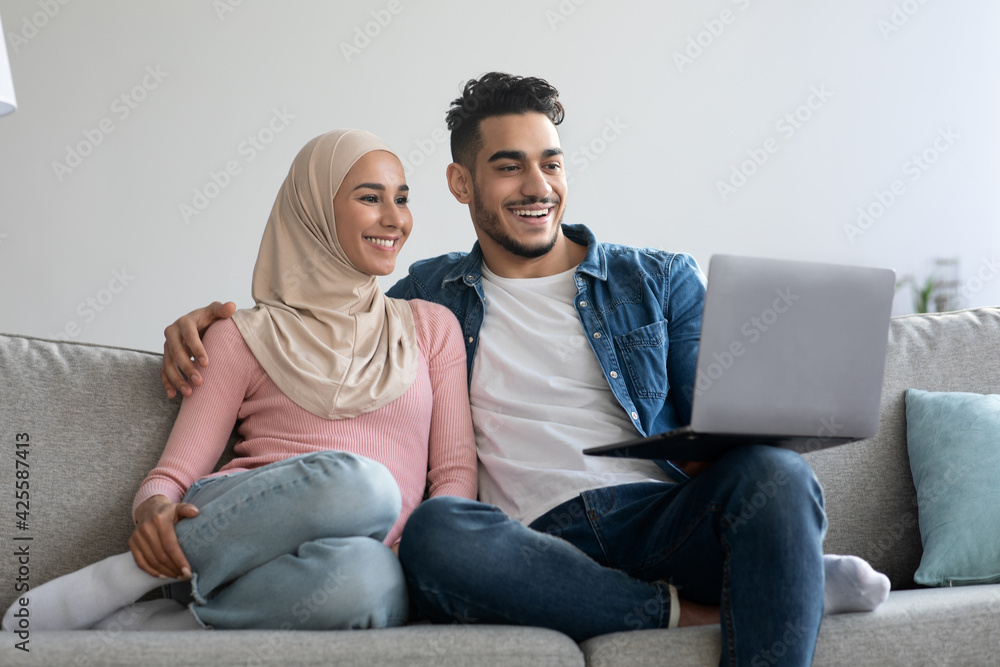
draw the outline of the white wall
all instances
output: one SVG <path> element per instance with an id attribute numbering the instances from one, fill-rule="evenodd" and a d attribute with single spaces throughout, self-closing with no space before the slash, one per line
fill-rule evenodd
<path id="1" fill-rule="evenodd" d="M 443 116 L 463 81 L 491 69 L 545 77 L 559 88 L 568 111 L 561 133 L 572 181 L 567 221 L 588 223 L 601 239 L 689 251 L 704 265 L 715 251 L 890 266 L 903 274 L 926 274 L 934 257 L 959 257 L 967 306 L 1000 303 L 998 207 L 1000 156 L 1000 4 L 989 0 L 854 0 L 821 3 L 790 0 L 678 0 L 613 3 L 601 0 L 508 0 L 502 3 L 395 0 L 336 2 L 221 0 L 0 0 L 20 110 L 0 121 L 0 330 L 160 350 L 163 327 L 184 312 L 217 298 L 251 306 L 249 284 L 259 238 L 279 184 L 299 147 L 316 134 L 338 127 L 364 127 L 384 137 L 410 162 L 415 230 L 400 264 L 450 250 L 467 250 L 475 238 L 466 211 L 449 197 L 443 177 L 448 155 Z M 768 159 L 724 200 L 718 188 L 740 164 L 763 151 Z M 879 194 L 890 205 L 866 228 L 851 229 L 860 206 L 879 213 Z M 215 191 L 210 176 L 229 164 L 239 172 Z M 935 162 L 922 171 L 911 159 L 925 152 Z M 208 205 L 186 222 L 180 206 Z M 797 111 L 803 120 L 796 129 L 782 119 Z M 908 311 L 908 295 L 899 294 L 895 312 Z M 211 201 L 195 201 L 194 191 L 208 187 Z M 246 143 L 251 135 L 270 142 L 258 150 Z M 344 46 L 357 40 L 362 49 L 345 55 Z M 77 162 L 67 152 L 89 152 Z"/>

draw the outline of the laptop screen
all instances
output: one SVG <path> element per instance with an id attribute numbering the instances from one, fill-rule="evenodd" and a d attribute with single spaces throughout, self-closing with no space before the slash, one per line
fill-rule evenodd
<path id="1" fill-rule="evenodd" d="M 895 286 L 893 270 L 723 255 L 715 255 L 710 264 L 692 408 L 692 429 L 699 432 L 792 435 L 807 437 L 869 437 L 876 432 L 888 335 L 888 326 Z"/>

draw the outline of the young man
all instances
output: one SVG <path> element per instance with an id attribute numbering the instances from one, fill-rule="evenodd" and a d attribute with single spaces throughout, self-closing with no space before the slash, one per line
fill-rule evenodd
<path id="1" fill-rule="evenodd" d="M 431 620 L 539 625 L 557 629 L 578 640 L 615 631 L 721 622 L 723 665 L 742 665 L 772 658 L 772 647 L 781 645 L 784 664 L 810 664 L 824 607 L 824 560 L 821 545 L 826 526 L 821 489 L 808 465 L 797 453 L 765 446 L 742 446 L 710 466 L 584 456 L 583 448 L 676 428 L 688 422 L 706 280 L 688 255 L 599 243 L 585 226 L 561 224 L 568 194 L 558 133 L 564 112 L 556 90 L 543 80 L 491 73 L 468 83 L 448 114 L 453 160 L 447 171 L 449 188 L 459 202 L 468 205 L 479 241 L 468 254 L 454 253 L 414 264 L 389 296 L 432 300 L 450 308 L 461 324 L 466 343 L 471 399 L 480 460 L 480 502 L 448 497 L 425 501 L 408 520 L 399 552 L 415 602 Z M 196 330 L 228 312 L 228 304 L 195 311 L 168 328 L 163 375 L 168 394 L 192 391 L 180 372 L 198 383 L 193 357 L 206 364 Z M 849 576 L 865 578 L 867 571 L 855 563 L 827 561 L 828 573 L 846 565 Z M 855 610 L 866 608 L 864 599 L 851 600 Z"/>

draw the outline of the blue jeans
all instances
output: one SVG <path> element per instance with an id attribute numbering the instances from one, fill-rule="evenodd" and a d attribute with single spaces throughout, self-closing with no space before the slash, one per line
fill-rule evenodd
<path id="1" fill-rule="evenodd" d="M 391 626 L 406 623 L 409 602 L 399 559 L 382 542 L 400 514 L 401 498 L 396 482 L 384 466 L 369 459 L 342 451 L 326 451 L 293 457 L 249 471 L 200 480 L 190 487 L 183 500 L 199 507 L 199 515 L 176 523 L 178 540 L 192 568 L 191 608 L 202 623 L 216 628 L 347 629 Z"/>
<path id="2" fill-rule="evenodd" d="M 810 665 L 824 607 L 822 543 L 826 528 L 821 489 L 807 463 L 797 453 L 762 445 L 737 448 L 697 477 L 679 484 L 653 482 L 614 486 L 589 491 L 557 507 L 525 527 L 492 506 L 456 498 L 434 498 L 422 504 L 408 521 L 400 547 L 400 556 L 416 606 L 434 622 L 476 622 L 543 626 L 561 631 L 579 641 L 601 634 L 634 629 L 667 627 L 670 609 L 667 581 L 677 588 L 681 597 L 694 602 L 720 606 L 722 665 Z"/>

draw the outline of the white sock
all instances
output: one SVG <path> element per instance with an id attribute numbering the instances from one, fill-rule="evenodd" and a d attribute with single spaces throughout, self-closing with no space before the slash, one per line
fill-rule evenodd
<path id="1" fill-rule="evenodd" d="M 114 633 L 122 631 L 168 631 L 199 630 L 204 629 L 192 611 L 177 601 L 166 599 L 155 599 L 124 606 L 90 627 L 94 630 L 104 630 Z"/>
<path id="2" fill-rule="evenodd" d="M 177 580 L 159 578 L 142 571 L 135 562 L 130 551 L 108 558 L 33 588 L 19 597 L 27 597 L 32 629 L 41 630 L 70 630 L 87 628 L 112 612 L 134 601 L 156 587 Z M 13 613 L 19 606 L 16 602 L 5 614 L 2 625 L 4 630 L 13 630 L 16 624 Z"/>
<path id="3" fill-rule="evenodd" d="M 884 602 L 889 595 L 890 583 L 887 576 L 874 570 L 868 562 L 856 556 L 824 555 L 825 579 L 825 605 L 824 614 L 833 614 L 851 612 L 872 611 Z"/>

